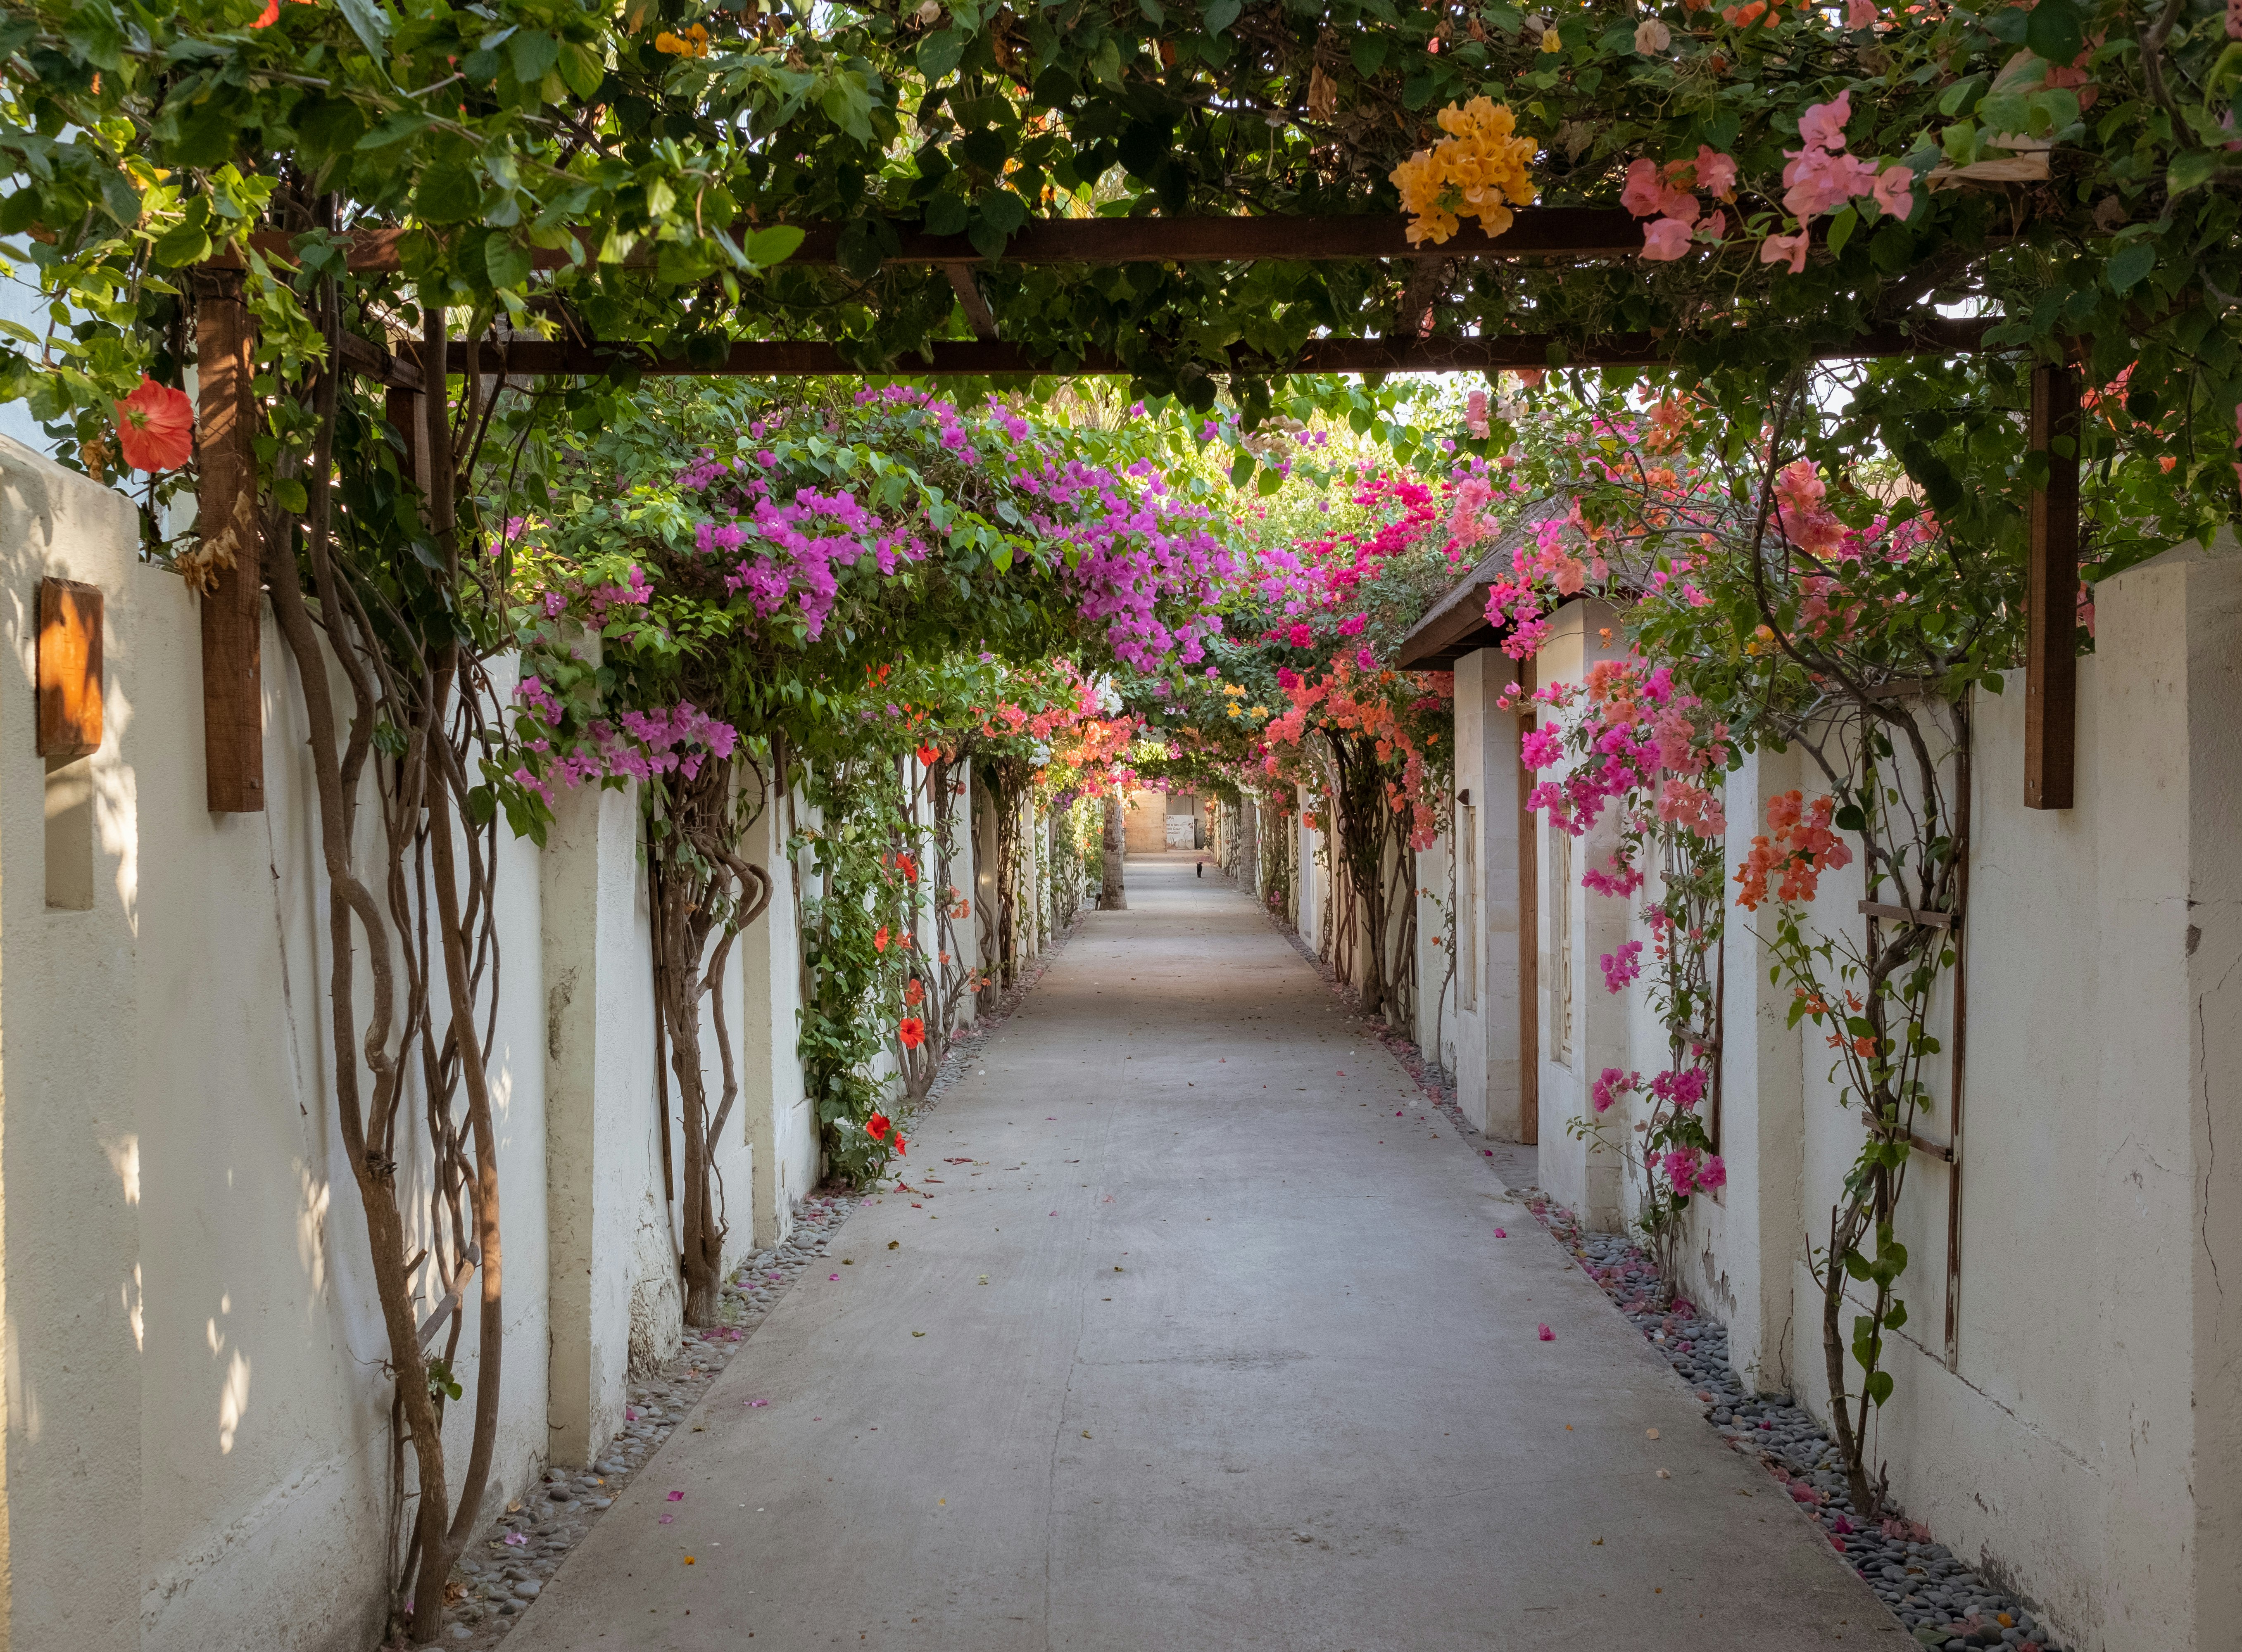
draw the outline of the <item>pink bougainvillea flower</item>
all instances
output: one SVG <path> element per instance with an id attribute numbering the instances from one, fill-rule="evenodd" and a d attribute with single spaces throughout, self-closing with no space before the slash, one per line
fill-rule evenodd
<path id="1" fill-rule="evenodd" d="M 1892 165 L 1878 174 L 1872 194 L 1881 211 L 1903 221 L 1910 216 L 1913 204 L 1911 191 L 1915 178 L 1911 169 L 1904 165 Z"/>
<path id="2" fill-rule="evenodd" d="M 526 1535 L 520 1532 L 507 1532 L 503 1541 L 507 1547 L 527 1547 L 528 1540 Z"/>
<path id="3" fill-rule="evenodd" d="M 1846 26 L 1849 29 L 1857 30 L 1874 29 L 1881 12 L 1874 0 L 1847 0 L 1847 13 Z"/>
<path id="4" fill-rule="evenodd" d="M 189 462 L 193 451 L 193 406 L 185 393 L 144 378 L 124 400 L 113 404 L 120 451 L 125 464 L 136 470 L 158 472 L 178 469 Z"/>
<path id="5" fill-rule="evenodd" d="M 672 1502 L 684 1501 L 685 1494 L 682 1490 L 672 1489 L 667 1495 L 667 1501 Z"/>
<path id="6" fill-rule="evenodd" d="M 667 1525 L 674 1522 L 675 1515 L 665 1513 L 659 1516 L 658 1523 Z"/>
<path id="7" fill-rule="evenodd" d="M 1777 264 L 1788 262 L 1791 273 L 1802 272 L 1809 246 L 1809 235 L 1802 231 L 1796 235 L 1770 235 L 1762 244 L 1760 260 L 1762 264 Z"/>
<path id="8" fill-rule="evenodd" d="M 1634 38 L 1635 49 L 1638 53 L 1648 56 L 1664 52 L 1670 47 L 1672 37 L 1670 29 L 1657 18 L 1647 18 L 1638 25 Z"/>
<path id="9" fill-rule="evenodd" d="M 1829 103 L 1809 107 L 1800 117 L 1800 136 L 1803 144 L 1835 151 L 1844 150 L 1846 140 L 1844 130 L 1850 118 L 1849 93 L 1848 90 Z"/>
<path id="10" fill-rule="evenodd" d="M 1726 200 L 1733 200 L 1738 173 L 1737 164 L 1731 157 L 1711 150 L 1708 147 L 1701 145 L 1695 164 L 1696 188 Z"/>
<path id="11" fill-rule="evenodd" d="M 1677 217 L 1659 218 L 1646 226 L 1642 257 L 1651 261 L 1677 261 L 1689 250 L 1693 237 L 1691 224 Z"/>
<path id="12" fill-rule="evenodd" d="M 1294 647 L 1305 649 L 1312 645 L 1313 639 L 1312 628 L 1304 621 L 1292 625 L 1286 634 L 1290 645 Z"/>
<path id="13" fill-rule="evenodd" d="M 1667 191 L 1657 164 L 1648 157 L 1638 157 L 1629 164 L 1621 197 L 1621 204 L 1636 217 L 1651 217 L 1661 211 Z"/>
<path id="14" fill-rule="evenodd" d="M 1494 1237 L 1498 1239 L 1507 1239 L 1507 1233 L 1503 1228 L 1498 1227 L 1494 1230 Z"/>
<path id="15" fill-rule="evenodd" d="M 1537 1326 L 1537 1336 L 1539 1341 L 1547 1341 L 1554 1340 L 1554 1334 L 1551 1328 L 1547 1323 Z"/>

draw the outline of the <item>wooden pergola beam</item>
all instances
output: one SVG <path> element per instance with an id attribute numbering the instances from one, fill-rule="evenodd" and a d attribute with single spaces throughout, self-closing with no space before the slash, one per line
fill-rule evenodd
<path id="1" fill-rule="evenodd" d="M 2076 761 L 2077 638 L 2079 523 L 2078 379 L 2069 363 L 2037 365 L 2031 373 L 2028 438 L 2030 451 L 2045 456 L 2047 484 L 2031 494 L 2026 602 L 2025 806 L 2036 809 L 2069 809 L 2073 804 Z"/>
<path id="2" fill-rule="evenodd" d="M 262 518 L 258 506 L 258 468 L 252 444 L 259 412 L 254 392 L 254 328 L 235 278 L 222 274 L 200 279 L 195 312 L 198 387 L 196 448 L 198 461 L 198 526 L 206 545 L 231 553 L 200 601 L 207 808 L 212 813 L 253 813 L 265 809 L 261 672 Z"/>
<path id="3" fill-rule="evenodd" d="M 491 338 L 482 344 L 478 358 L 506 377 L 589 376 L 622 369 L 655 377 L 951 377 L 1123 375 L 1132 367 L 1108 351 L 1088 351 L 1072 363 L 1056 363 L 1017 343 L 978 340 L 936 342 L 926 357 L 906 354 L 883 367 L 868 369 L 849 363 L 836 346 L 818 340 L 734 342 L 719 360 L 697 362 L 685 356 L 654 356 L 632 344 Z M 1581 342 L 1536 333 L 1487 338 L 1313 339 L 1293 357 L 1274 360 L 1241 350 L 1232 351 L 1233 371 L 1325 374 L 1537 370 L 1548 367 L 1552 349 L 1562 344 L 1568 366 L 1655 366 L 1673 360 L 1684 336 L 1627 332 Z M 1975 353 L 1993 322 L 1934 318 L 1909 330 L 1863 334 L 1816 352 L 1824 358 L 1845 359 L 1900 355 Z M 391 353 L 359 341 L 345 350 L 351 365 L 393 387 L 419 388 L 421 383 L 416 343 L 407 340 Z"/>
<path id="4" fill-rule="evenodd" d="M 1437 257 L 1608 259 L 1639 255 L 1644 244 L 1641 223 L 1622 208 L 1528 207 L 1519 209 L 1509 231 L 1492 240 L 1475 226 L 1464 228 L 1441 245 L 1410 243 L 1406 215 L 1031 219 L 1009 239 L 1000 259 L 990 260 L 966 237 L 905 231 L 898 251 L 883 261 L 899 264 L 970 266 L 994 262 L 1029 264 L 1112 264 L 1137 263 L 1311 262 Z M 347 237 L 349 269 L 370 274 L 399 271 L 404 229 L 360 231 Z M 789 266 L 831 266 L 838 262 L 841 225 L 813 224 Z M 267 257 L 294 261 L 293 237 L 280 231 L 252 234 L 250 244 Z M 531 254 L 536 268 L 558 269 L 575 262 L 570 249 L 538 248 Z M 601 230 L 581 228 L 570 231 L 589 256 L 605 237 Z M 650 264 L 658 244 L 646 240 L 625 263 Z M 241 256 L 229 249 L 206 267 L 240 268 Z M 735 240 L 743 241 L 756 227 L 742 223 L 730 228 Z"/>

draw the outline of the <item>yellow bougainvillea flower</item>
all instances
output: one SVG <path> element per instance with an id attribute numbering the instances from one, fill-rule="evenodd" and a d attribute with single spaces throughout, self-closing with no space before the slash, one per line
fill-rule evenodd
<path id="1" fill-rule="evenodd" d="M 1515 120 L 1509 108 L 1482 97 L 1441 110 L 1436 120 L 1447 137 L 1430 149 L 1415 152 L 1390 175 L 1412 219 L 1407 233 L 1411 244 L 1445 243 L 1460 228 L 1460 216 L 1475 217 L 1489 238 L 1505 232 L 1513 221 L 1512 205 L 1530 203 L 1539 191 L 1526 171 L 1535 147 L 1533 140 L 1515 136 Z"/>
<path id="2" fill-rule="evenodd" d="M 1559 31 L 1553 27 L 1543 31 L 1541 45 L 1541 51 L 1546 54 L 1554 54 L 1562 50 L 1562 43 Z"/>
<path id="3" fill-rule="evenodd" d="M 663 31 L 656 35 L 654 44 L 658 52 L 680 57 L 698 58 L 708 57 L 710 50 L 710 36 L 705 26 L 695 23 L 686 28 L 681 34 Z"/>

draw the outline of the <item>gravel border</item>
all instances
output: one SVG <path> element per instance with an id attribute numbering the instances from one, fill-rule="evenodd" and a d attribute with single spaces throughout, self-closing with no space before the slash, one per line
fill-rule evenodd
<path id="1" fill-rule="evenodd" d="M 1657 1272 L 1646 1253 L 1622 1234 L 1592 1234 L 1526 1178 L 1511 1175 L 1514 1162 L 1497 1147 L 1480 1146 L 1478 1155 L 1572 1255 L 1620 1311 L 1670 1363 L 1704 1408 L 1704 1415 L 1732 1448 L 1755 1459 L 1821 1527 L 1836 1555 L 1863 1578 L 1918 1645 L 1947 1652 L 2012 1647 L 2018 1652 L 2061 1652 L 2057 1641 L 2022 1601 L 1958 1560 L 1922 1525 L 1892 1511 L 1879 1522 L 1856 1523 L 1835 1447 L 1820 1424 L 1787 1393 L 1752 1394 L 1730 1365 L 1727 1328 L 1685 1300 L 1662 1305 Z M 1361 1013 L 1359 997 L 1292 927 L 1263 906 L 1273 926 L 1331 987 L 1362 1036 L 1375 1040 L 1394 1056 L 1466 1142 L 1483 1140 L 1458 1107 L 1450 1078 L 1402 1033 Z"/>

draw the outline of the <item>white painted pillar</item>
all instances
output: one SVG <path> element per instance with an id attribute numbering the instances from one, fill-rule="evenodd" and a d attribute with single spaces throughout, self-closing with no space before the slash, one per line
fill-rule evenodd
<path id="1" fill-rule="evenodd" d="M 1296 930 L 1312 950 L 1319 951 L 1320 918 L 1322 893 L 1318 882 L 1317 854 L 1322 835 L 1306 824 L 1307 813 L 1316 806 L 1313 795 L 1304 786 L 1298 788 L 1296 820 L 1298 851 L 1298 867 L 1294 881 Z"/>
<path id="2" fill-rule="evenodd" d="M 1454 1000 L 1455 1068 L 1459 1104 L 1473 1124 L 1498 1140 L 1521 1140 L 1518 851 L 1520 719 L 1497 709 L 1502 692 L 1516 679 L 1514 664 L 1497 650 L 1480 649 L 1460 660 L 1456 672 L 1456 799 L 1454 850 L 1460 859 L 1457 879 L 1458 980 Z"/>
<path id="3" fill-rule="evenodd" d="M 775 887 L 764 916 L 742 932 L 734 953 L 742 1007 L 735 1036 L 742 1068 L 741 1124 L 751 1154 L 753 1244 L 762 1248 L 780 1243 L 792 1229 L 794 1207 L 816 1181 L 817 1131 L 799 1055 L 801 874 L 785 852 L 795 822 L 795 797 L 772 797 L 743 838 L 742 857 L 770 872 Z"/>
<path id="4" fill-rule="evenodd" d="M 552 1448 L 556 1461 L 587 1464 L 621 1424 L 628 1366 L 634 1252 L 648 1188 L 661 1206 L 660 1161 L 648 1152 L 655 1110 L 651 961 L 634 913 L 639 902 L 638 789 L 585 786 L 561 790 L 540 868 L 547 1031 L 546 1150 L 551 1314 L 549 1396 Z"/>
<path id="5" fill-rule="evenodd" d="M 1539 1183 L 1594 1231 L 1614 1231 L 1621 1226 L 1623 1160 L 1618 1147 L 1570 1132 L 1568 1121 L 1593 1118 L 1591 1088 L 1603 1067 L 1625 1065 L 1629 1051 L 1627 1004 L 1608 992 L 1596 960 L 1628 940 L 1629 900 L 1590 893 L 1580 882 L 1588 867 L 1607 863 L 1617 839 L 1614 820 L 1609 812 L 1588 835 L 1575 839 L 1551 826 L 1545 813 L 1534 816 L 1536 848 L 1539 1052 Z M 1549 638 L 1535 659 L 1534 683 L 1582 682 L 1593 664 L 1625 656 L 1616 617 L 1607 604 L 1594 599 L 1567 604 L 1558 612 Z"/>
<path id="6" fill-rule="evenodd" d="M 1771 907 L 1755 915 L 1733 905 L 1732 890 L 1723 941 L 1723 1040 L 1717 1114 L 1717 1148 L 1728 1169 L 1727 1185 L 1715 1194 L 1693 1197 L 1680 1261 L 1684 1293 L 1728 1325 L 1731 1365 L 1751 1388 L 1769 1392 L 1793 1390 L 1796 1264 L 1808 1235 L 1802 1207 L 1805 1088 L 1804 1034 L 1813 1025 L 1788 1026 L 1791 989 L 1769 975 L 1776 960 L 1760 934 Z M 1800 749 L 1778 753 L 1762 746 L 1727 775 L 1723 798 L 1729 825 L 1724 855 L 1730 867 L 1742 864 L 1764 824 L 1767 799 L 1801 785 Z M 1916 1263 L 1926 1276 L 1939 1267 L 1939 1258 L 1926 1254 Z M 1927 1304 L 1936 1293 L 1918 1288 L 1910 1294 Z M 1822 1381 L 1818 1368 L 1807 1387 Z"/>

